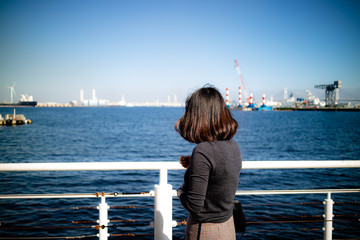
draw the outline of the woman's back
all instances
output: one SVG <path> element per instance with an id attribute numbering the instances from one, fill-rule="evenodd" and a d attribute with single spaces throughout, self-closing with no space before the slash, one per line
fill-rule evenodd
<path id="1" fill-rule="evenodd" d="M 240 150 L 237 143 L 233 140 L 224 140 L 226 141 L 204 142 L 200 143 L 194 148 L 190 166 L 185 177 L 185 184 L 189 187 L 186 200 L 185 197 L 182 202 L 194 217 L 194 220 L 201 222 L 212 222 L 216 223 L 225 221 L 231 217 L 234 197 L 238 186 L 238 180 L 242 164 L 241 159 Z"/>

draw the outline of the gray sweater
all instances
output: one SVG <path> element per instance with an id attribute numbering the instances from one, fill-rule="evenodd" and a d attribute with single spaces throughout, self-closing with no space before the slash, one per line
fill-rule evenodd
<path id="1" fill-rule="evenodd" d="M 184 192 L 180 197 L 181 203 L 189 212 L 195 221 L 203 223 L 207 222 L 218 223 L 225 222 L 232 216 L 233 206 L 233 202 L 238 185 L 239 177 L 242 164 L 240 150 L 238 145 L 233 139 L 226 141 L 203 142 L 197 145 L 194 149 L 191 158 L 191 163 L 184 176 Z"/>

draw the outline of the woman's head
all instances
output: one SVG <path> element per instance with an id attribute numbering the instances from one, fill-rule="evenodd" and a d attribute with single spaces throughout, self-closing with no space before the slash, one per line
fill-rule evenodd
<path id="1" fill-rule="evenodd" d="M 185 112 L 175 125 L 175 128 L 185 140 L 194 143 L 198 143 L 208 141 L 215 141 L 230 140 L 235 134 L 238 128 L 238 124 L 235 119 L 233 119 L 229 110 L 225 104 L 223 97 L 215 87 L 211 86 L 205 86 L 196 91 L 187 98 Z"/>

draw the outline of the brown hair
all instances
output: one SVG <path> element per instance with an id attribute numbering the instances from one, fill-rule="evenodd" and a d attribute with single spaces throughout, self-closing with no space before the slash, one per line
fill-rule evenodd
<path id="1" fill-rule="evenodd" d="M 192 143 L 198 143 L 208 141 L 215 141 L 230 140 L 236 133 L 238 126 L 237 121 L 232 117 L 230 112 L 226 105 L 222 96 L 218 90 L 215 87 L 207 85 L 199 89 L 189 96 L 186 101 L 185 114 L 175 123 L 175 128 L 184 139 Z"/>

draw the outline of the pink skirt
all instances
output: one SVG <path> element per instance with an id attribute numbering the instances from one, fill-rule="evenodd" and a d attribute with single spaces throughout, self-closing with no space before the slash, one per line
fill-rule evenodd
<path id="1" fill-rule="evenodd" d="M 199 230 L 199 223 L 196 223 L 193 219 L 191 215 L 189 213 L 188 217 L 186 229 L 186 239 L 189 240 L 196 240 L 200 239 L 201 240 L 235 240 L 236 238 L 235 228 L 234 223 L 233 217 L 230 217 L 226 222 L 220 223 L 201 223 L 200 228 Z"/>

